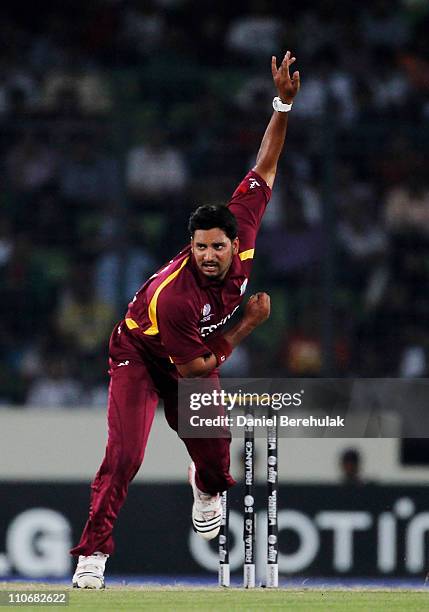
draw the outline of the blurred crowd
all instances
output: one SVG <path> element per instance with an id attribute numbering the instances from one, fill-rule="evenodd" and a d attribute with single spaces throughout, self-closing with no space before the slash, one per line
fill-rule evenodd
<path id="1" fill-rule="evenodd" d="M 273 315 L 223 366 L 224 375 L 418 377 L 429 375 L 429 181 L 427 161 L 429 143 L 429 5 L 426 0 L 319 1 L 278 3 L 262 0 L 212 3 L 205 0 L 94 0 L 89 3 L 67 0 L 34 6 L 4 3 L 0 25 L 0 157 L 2 180 L 0 215 L 0 404 L 55 407 L 104 406 L 107 392 L 107 342 L 112 327 L 142 282 L 187 242 L 186 219 L 197 203 L 224 202 L 253 162 L 269 115 L 273 93 L 269 57 L 293 49 L 303 86 L 292 111 L 286 149 L 258 243 L 252 287 L 272 293 Z"/>

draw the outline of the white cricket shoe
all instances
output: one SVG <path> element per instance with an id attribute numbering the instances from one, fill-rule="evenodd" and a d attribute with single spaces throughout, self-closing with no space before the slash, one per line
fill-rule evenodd
<path id="1" fill-rule="evenodd" d="M 222 518 L 221 498 L 219 493 L 213 496 L 198 489 L 195 482 L 195 464 L 191 463 L 188 470 L 188 479 L 193 491 L 194 499 L 192 510 L 192 519 L 194 531 L 203 538 L 207 540 L 211 540 L 217 536 L 219 532 Z"/>
<path id="2" fill-rule="evenodd" d="M 95 552 L 89 556 L 79 556 L 77 567 L 72 580 L 73 588 L 100 589 L 105 588 L 104 577 L 104 573 L 106 561 L 109 556 L 110 555 L 99 552 Z"/>

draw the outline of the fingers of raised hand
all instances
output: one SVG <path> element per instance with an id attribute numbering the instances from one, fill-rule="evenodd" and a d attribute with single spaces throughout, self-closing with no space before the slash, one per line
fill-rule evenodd
<path id="1" fill-rule="evenodd" d="M 271 66 L 273 77 L 275 77 L 278 71 L 277 66 L 277 60 L 276 56 L 272 56 L 271 61 Z"/>
<path id="2" fill-rule="evenodd" d="M 290 65 L 296 61 L 296 57 L 291 55 L 293 54 L 289 51 L 287 51 L 282 61 L 282 66 L 286 66 L 286 67 Z"/>
<path id="3" fill-rule="evenodd" d="M 280 69 L 281 69 L 284 74 L 285 72 L 288 76 L 289 74 L 289 66 L 290 66 L 296 61 L 296 57 L 292 56 L 291 52 L 287 51 L 282 61 Z"/>
<path id="4" fill-rule="evenodd" d="M 282 66 L 288 65 L 287 64 L 290 58 L 290 51 L 287 51 L 282 61 Z"/>
<path id="5" fill-rule="evenodd" d="M 300 75 L 299 71 L 295 71 L 293 74 L 292 80 L 293 84 L 297 90 L 299 90 L 300 84 Z"/>

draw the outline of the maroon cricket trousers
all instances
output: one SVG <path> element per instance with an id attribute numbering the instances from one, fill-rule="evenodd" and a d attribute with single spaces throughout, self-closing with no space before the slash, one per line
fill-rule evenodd
<path id="1" fill-rule="evenodd" d="M 139 470 L 143 460 L 148 438 L 159 399 L 163 399 L 165 416 L 169 425 L 177 432 L 178 428 L 177 382 L 178 376 L 176 368 L 166 362 L 152 360 L 136 348 L 127 334 L 116 334 L 117 326 L 112 335 L 110 346 L 110 379 L 108 402 L 108 439 L 104 459 L 92 483 L 89 516 L 78 545 L 71 550 L 72 555 L 90 555 L 97 551 L 109 554 L 114 552 L 113 528 L 119 512 L 126 498 L 129 484 Z M 230 459 L 230 438 L 187 438 L 183 440 L 196 467 L 196 485 L 203 491 L 213 494 L 227 489 L 236 483 L 229 473 Z M 217 379 L 217 372 L 211 375 Z"/>

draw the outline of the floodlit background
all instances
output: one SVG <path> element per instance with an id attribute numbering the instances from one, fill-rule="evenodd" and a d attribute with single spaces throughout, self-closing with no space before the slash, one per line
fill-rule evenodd
<path id="1" fill-rule="evenodd" d="M 225 202 L 254 161 L 271 109 L 270 55 L 294 51 L 303 84 L 291 114 L 287 141 L 272 197 L 257 243 L 254 271 L 248 291 L 263 290 L 272 296 L 272 317 L 245 342 L 222 369 L 226 377 L 424 377 L 428 376 L 429 250 L 429 4 L 424 0 L 245 2 L 68 0 L 38 3 L 4 2 L 0 11 L 0 363 L 0 575 L 63 576 L 70 570 L 67 549 L 78 537 L 86 515 L 90 481 L 102 457 L 106 434 L 104 413 L 107 394 L 107 344 L 110 331 L 143 281 L 186 244 L 188 214 L 198 203 Z M 429 477 L 429 444 L 424 440 L 300 440 L 282 441 L 280 460 L 282 530 L 280 570 L 284 576 L 391 576 L 417 578 L 426 570 L 427 484 Z M 195 542 L 189 534 L 190 495 L 185 484 L 187 457 L 180 443 L 168 429 L 159 410 L 145 463 L 118 525 L 118 555 L 108 564 L 117 574 L 213 575 L 216 563 L 214 549 Z M 241 475 L 241 444 L 233 442 L 233 473 Z M 175 566 L 162 553 L 170 545 L 183 552 Z M 166 509 L 177 514 L 177 532 L 168 533 Z M 264 476 L 264 448 L 260 446 L 257 468 L 260 483 Z M 238 523 L 241 490 L 233 494 Z M 241 548 L 238 535 L 234 544 L 238 568 Z"/>

